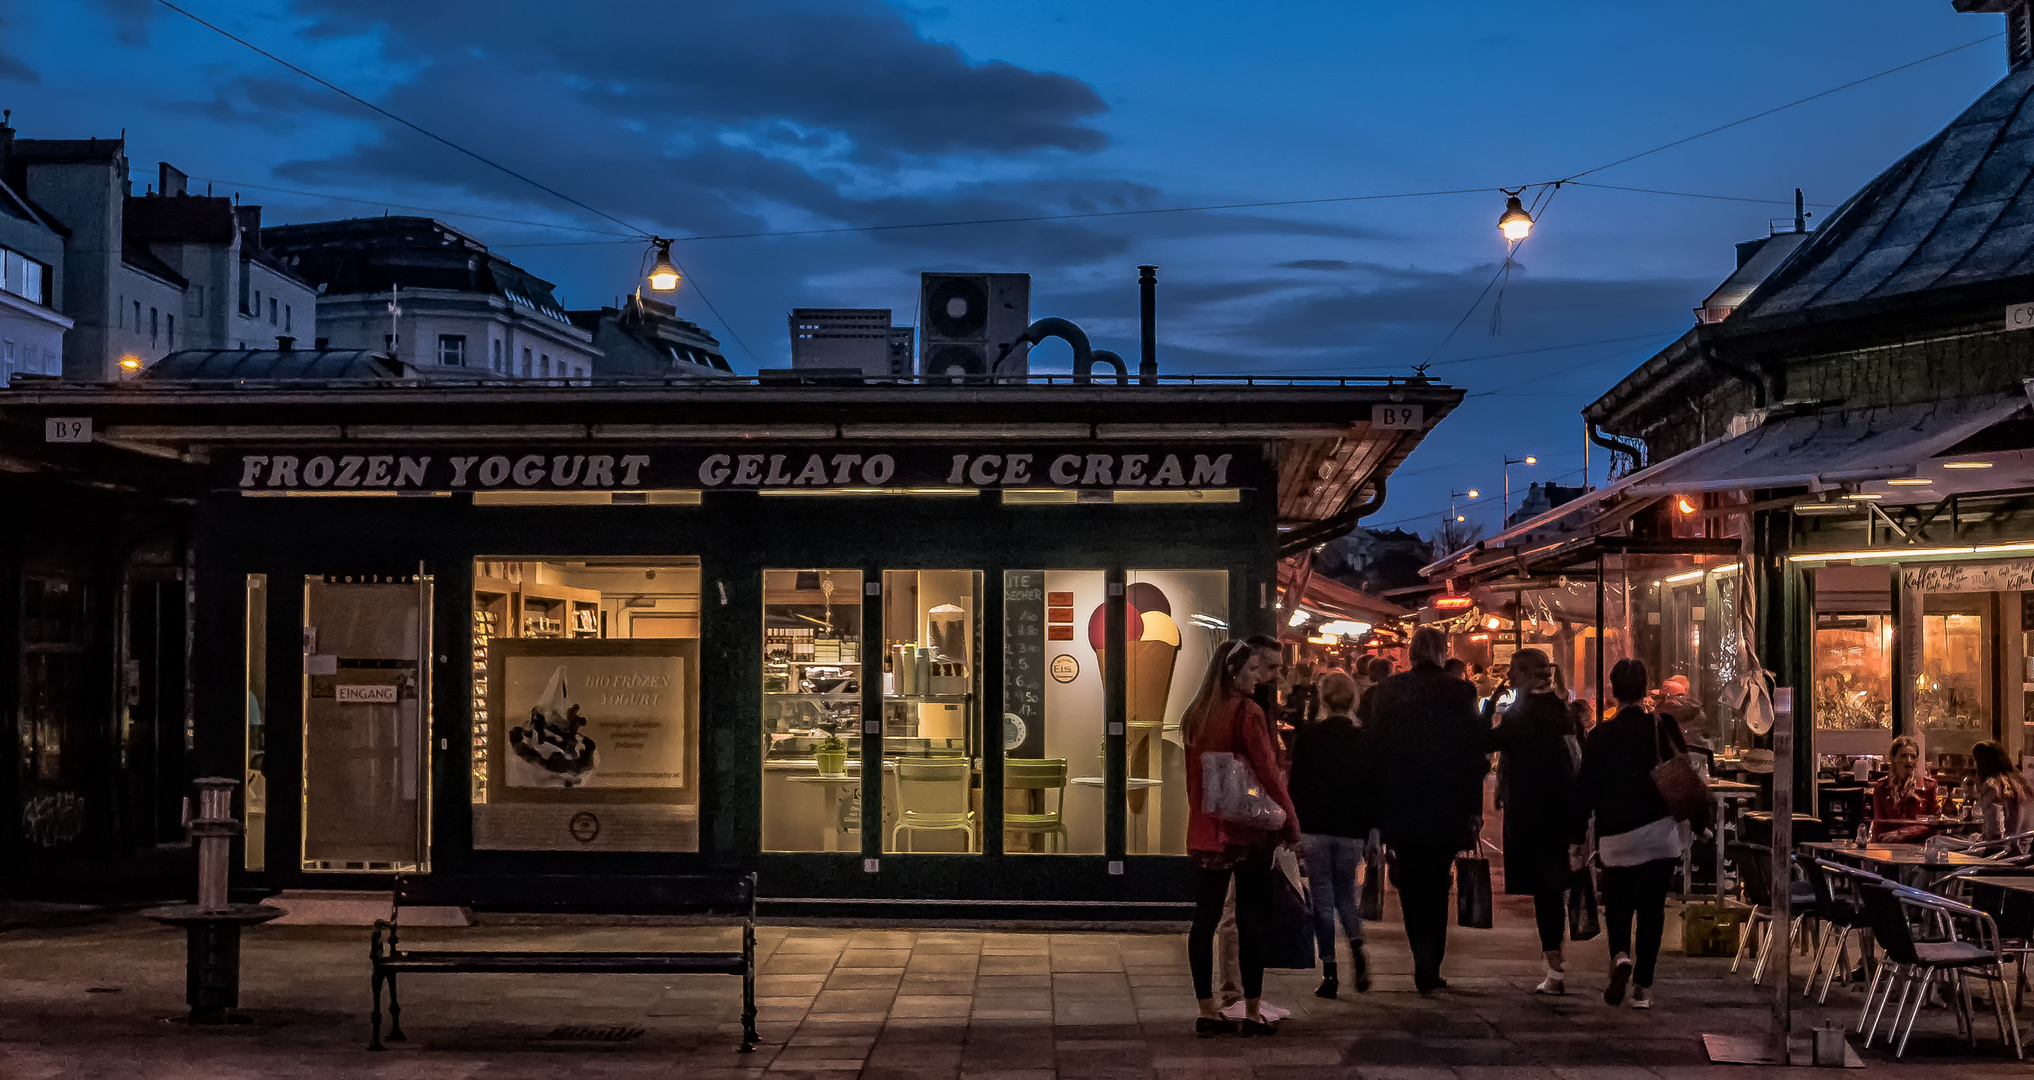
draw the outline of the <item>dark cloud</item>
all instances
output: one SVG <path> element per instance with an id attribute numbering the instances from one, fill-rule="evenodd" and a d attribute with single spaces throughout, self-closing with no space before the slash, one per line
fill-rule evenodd
<path id="1" fill-rule="evenodd" d="M 1358 265 L 1344 260 L 1326 259 L 1303 259 L 1279 263 L 1278 267 L 1284 269 L 1293 269 L 1324 272 L 1339 272 L 1353 269 Z"/>
<path id="2" fill-rule="evenodd" d="M 737 131 L 770 142 L 812 132 L 835 133 L 865 160 L 895 155 L 1018 154 L 1041 150 L 1084 152 L 1101 149 L 1107 138 L 1087 122 L 1108 108 L 1091 86 L 1065 75 L 1030 71 L 1002 61 L 975 61 L 952 45 L 928 40 L 900 12 L 876 1 L 746 0 L 742 3 L 632 4 L 626 15 L 601 19 L 593 8 L 544 0 L 298 0 L 296 8 L 316 21 L 316 34 L 380 35 L 393 59 L 437 67 L 465 59 L 543 79 L 592 108 L 660 129 Z"/>
<path id="3" fill-rule="evenodd" d="M 4 45 L 13 35 L 9 28 L 12 21 L 4 11 L 0 11 L 0 81 L 6 81 L 36 85 L 41 83 L 40 75 L 23 60 L 12 54 Z"/>

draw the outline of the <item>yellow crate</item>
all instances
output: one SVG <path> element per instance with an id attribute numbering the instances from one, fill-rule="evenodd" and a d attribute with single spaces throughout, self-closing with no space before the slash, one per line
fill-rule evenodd
<path id="1" fill-rule="evenodd" d="M 1726 902 L 1721 908 L 1714 904 L 1692 904 L 1684 908 L 1682 915 L 1682 933 L 1684 950 L 1688 956 L 1731 956 L 1736 953 L 1743 925 L 1751 911 L 1746 905 Z"/>

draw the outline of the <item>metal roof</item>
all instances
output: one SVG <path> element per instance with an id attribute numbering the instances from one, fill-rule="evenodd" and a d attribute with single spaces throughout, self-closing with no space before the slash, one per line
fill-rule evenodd
<path id="1" fill-rule="evenodd" d="M 144 369 L 141 377 L 151 380 L 207 380 L 354 379 L 383 380 L 403 377 L 400 369 L 383 356 L 368 350 L 185 350 L 172 353 Z"/>
<path id="2" fill-rule="evenodd" d="M 1802 247 L 1749 296 L 1736 314 L 1739 319 L 1789 314 L 2034 274 L 2034 100 L 2034 64 L 2012 71 L 1933 138 L 1901 159 L 1852 196 Z"/>

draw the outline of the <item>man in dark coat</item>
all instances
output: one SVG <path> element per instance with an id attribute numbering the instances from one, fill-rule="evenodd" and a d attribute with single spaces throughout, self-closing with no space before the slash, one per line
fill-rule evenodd
<path id="1" fill-rule="evenodd" d="M 1413 959 L 1415 987 L 1424 995 L 1447 985 L 1440 972 L 1446 949 L 1450 876 L 1456 854 L 1475 847 L 1483 806 L 1482 783 L 1489 770 L 1489 726 L 1478 713 L 1475 686 L 1446 674 L 1447 638 L 1437 627 L 1416 629 L 1410 647 L 1411 669 L 1376 686 L 1368 700 L 1376 728 L 1376 744 L 1386 778 L 1382 828 L 1392 859 L 1392 879 L 1400 894 L 1406 932 Z"/>
<path id="2" fill-rule="evenodd" d="M 1571 877 L 1571 846 L 1577 810 L 1577 777 L 1580 761 L 1580 733 L 1564 700 L 1553 689 L 1553 667 L 1540 649 L 1526 648 L 1514 654 L 1510 672 L 1519 693 L 1493 731 L 1494 744 L 1500 755 L 1499 794 L 1503 808 L 1505 891 L 1509 894 L 1534 896 L 1535 915 L 1547 971 L 1536 993 L 1564 993 L 1563 943 L 1567 910 L 1566 893 Z"/>

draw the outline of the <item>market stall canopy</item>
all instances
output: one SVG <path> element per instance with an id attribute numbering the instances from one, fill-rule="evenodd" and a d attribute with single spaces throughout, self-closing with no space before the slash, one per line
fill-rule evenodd
<path id="1" fill-rule="evenodd" d="M 2029 407 L 2026 394 L 2010 394 L 1776 417 L 1742 435 L 1720 439 L 1633 476 L 1632 495 L 1647 496 L 1804 487 L 1819 491 L 1870 481 L 1914 475 L 1921 463 Z"/>
<path id="2" fill-rule="evenodd" d="M 1380 597 L 1374 596 L 1319 573 L 1307 574 L 1296 604 L 1287 601 L 1280 606 L 1288 612 L 1296 607 L 1321 616 L 1320 621 L 1348 620 L 1379 626 L 1394 622 L 1412 614 L 1411 610 Z M 1277 566 L 1280 593 L 1288 592 L 1302 573 L 1292 560 L 1281 560 Z"/>

